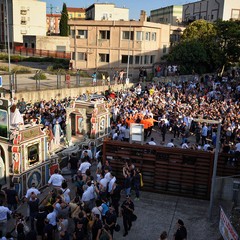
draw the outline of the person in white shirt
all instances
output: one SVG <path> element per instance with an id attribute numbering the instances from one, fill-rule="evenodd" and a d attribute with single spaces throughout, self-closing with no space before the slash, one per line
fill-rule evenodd
<path id="1" fill-rule="evenodd" d="M 86 186 L 85 184 L 83 187 L 84 192 L 82 197 L 82 201 L 83 201 L 85 206 L 92 210 L 95 205 L 95 187 L 93 183 L 92 182 L 88 182 Z"/>
<path id="2" fill-rule="evenodd" d="M 210 147 L 210 145 L 211 144 L 207 143 L 203 146 L 203 150 L 206 151 L 208 151 Z"/>
<path id="3" fill-rule="evenodd" d="M 184 149 L 188 149 L 189 148 L 188 143 L 190 143 L 186 141 L 182 144 L 181 148 Z"/>
<path id="4" fill-rule="evenodd" d="M 116 181 L 116 178 L 112 172 L 111 175 L 111 180 L 109 181 L 108 188 L 108 193 L 111 193 L 113 189 L 113 186 Z"/>
<path id="5" fill-rule="evenodd" d="M 64 181 L 65 181 L 64 177 L 60 174 L 59 173 L 58 169 L 55 169 L 54 172 L 53 176 L 52 174 L 48 182 L 49 187 L 52 183 L 53 187 L 61 187 L 63 182 Z"/>
<path id="6" fill-rule="evenodd" d="M 109 183 L 111 179 L 111 171 L 110 173 L 109 168 L 107 165 L 104 169 L 104 173 L 105 173 L 104 177 Z"/>
<path id="7" fill-rule="evenodd" d="M 81 174 L 85 174 L 87 169 L 89 169 L 91 167 L 91 163 L 87 162 L 89 161 L 85 161 L 83 162 L 82 162 L 79 168 L 79 172 L 80 170 Z"/>
<path id="8" fill-rule="evenodd" d="M 99 214 L 101 221 L 102 219 L 102 213 L 103 207 L 101 206 L 102 202 L 101 200 L 96 200 L 96 205 L 92 210 L 92 214 L 97 215 L 95 214 Z"/>
<path id="9" fill-rule="evenodd" d="M 156 141 L 155 143 L 154 138 L 151 138 L 151 141 L 148 142 L 149 145 L 156 145 Z"/>
<path id="10" fill-rule="evenodd" d="M 12 214 L 12 211 L 9 210 L 9 208 L 3 206 L 3 202 L 4 201 L 0 200 L 0 228 L 2 231 L 3 236 L 7 235 L 6 234 L 7 226 L 7 216 L 8 214 Z"/>
<path id="11" fill-rule="evenodd" d="M 202 145 L 203 147 L 206 142 L 208 140 L 206 139 L 208 134 L 208 126 L 207 128 L 206 123 L 204 123 L 204 126 L 203 126 L 201 134 L 202 138 Z"/>
<path id="12" fill-rule="evenodd" d="M 82 152 L 81 156 L 81 160 L 82 158 L 83 160 L 86 155 L 86 152 L 89 157 L 91 161 L 93 157 L 92 152 L 89 148 L 90 147 L 85 147 L 85 148 Z"/>
<path id="13" fill-rule="evenodd" d="M 25 196 L 26 200 L 30 200 L 31 201 L 30 197 L 33 192 L 36 196 L 41 193 L 40 192 L 35 186 L 35 183 L 32 183 L 32 187 L 28 189 Z"/>
<path id="14" fill-rule="evenodd" d="M 57 224 L 56 217 L 57 219 L 57 215 L 55 211 L 54 210 L 53 206 L 50 205 L 48 208 L 49 213 L 46 218 L 50 221 L 48 222 L 54 227 L 52 228 L 56 228 Z"/>
<path id="15" fill-rule="evenodd" d="M 174 139 L 170 139 L 172 140 L 165 146 L 167 147 L 171 147 L 169 148 L 175 147 L 174 142 L 173 144 Z"/>

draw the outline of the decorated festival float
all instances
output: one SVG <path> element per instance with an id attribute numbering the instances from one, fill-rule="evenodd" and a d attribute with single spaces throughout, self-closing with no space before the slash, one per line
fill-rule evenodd
<path id="1" fill-rule="evenodd" d="M 103 138 L 107 136 L 109 132 L 109 127 L 110 123 L 108 110 L 105 107 L 104 102 L 98 100 L 92 101 L 77 101 L 69 108 L 67 108 L 67 116 L 66 123 L 67 125 L 65 141 L 60 140 L 53 142 L 53 139 L 48 128 L 43 129 L 43 126 L 34 120 L 29 124 L 24 124 L 23 118 L 16 106 L 6 99 L 2 98 L 0 101 L 0 183 L 4 188 L 9 186 L 10 181 L 15 182 L 15 187 L 21 197 L 24 195 L 27 189 L 31 187 L 32 183 L 35 183 L 36 187 L 40 188 L 46 185 L 50 175 L 59 164 L 60 155 L 68 157 L 73 151 L 79 151 L 83 145 L 89 145 L 94 154 L 97 147 L 101 145 Z M 59 153 L 55 154 L 57 150 Z M 57 136 L 61 138 L 62 136 Z"/>
<path id="2" fill-rule="evenodd" d="M 21 197 L 23 196 L 28 188 L 33 184 L 34 182 L 37 188 L 41 188 L 47 183 L 50 173 L 51 166 L 57 165 L 57 158 L 49 158 L 48 155 L 47 137 L 46 133 L 42 131 L 42 125 L 36 124 L 34 120 L 31 124 L 24 124 L 23 119 L 15 104 L 11 104 L 7 99 L 0 99 L 0 172 L 0 183 L 2 184 L 3 188 L 8 186 L 11 180 L 15 183 L 15 187 Z"/>
<path id="3" fill-rule="evenodd" d="M 66 109 L 67 116 L 66 123 L 66 142 L 69 147 L 61 153 L 64 156 L 69 157 L 72 152 L 75 152 L 83 149 L 83 147 L 88 146 L 91 150 L 94 156 L 99 147 L 103 144 L 103 140 L 109 135 L 110 131 L 110 115 L 108 110 L 105 105 L 106 105 L 104 96 L 100 95 L 94 95 L 86 97 L 88 99 L 74 101 L 70 107 Z"/>

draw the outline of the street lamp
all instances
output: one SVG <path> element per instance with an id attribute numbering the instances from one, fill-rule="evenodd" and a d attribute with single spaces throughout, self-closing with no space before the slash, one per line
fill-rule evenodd
<path id="1" fill-rule="evenodd" d="M 220 140 L 221 126 L 221 120 L 216 120 L 198 119 L 193 119 L 193 121 L 198 122 L 204 123 L 203 122 L 211 124 L 218 124 L 217 133 L 216 143 L 216 147 L 214 155 L 214 163 L 212 177 L 211 189 L 210 202 L 209 207 L 209 211 L 208 216 L 210 220 L 212 216 L 213 201 L 214 199 L 215 184 L 216 180 L 217 167 L 218 159 L 218 155 L 220 148 L 220 143 L 219 145 Z"/>
<path id="2" fill-rule="evenodd" d="M 9 18 L 8 9 L 8 5 L 7 0 L 5 0 L 6 17 L 6 22 L 7 36 L 7 40 L 8 56 L 8 71 L 10 75 L 11 70 L 10 55 L 10 45 L 9 30 Z"/>

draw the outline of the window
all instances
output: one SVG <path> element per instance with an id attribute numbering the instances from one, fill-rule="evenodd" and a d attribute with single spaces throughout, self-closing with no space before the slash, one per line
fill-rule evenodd
<path id="1" fill-rule="evenodd" d="M 156 63 L 155 62 L 155 55 L 151 55 L 150 58 L 150 64 Z"/>
<path id="2" fill-rule="evenodd" d="M 56 46 L 56 51 L 63 52 L 67 51 L 66 50 L 66 46 Z"/>
<path id="3" fill-rule="evenodd" d="M 135 64 L 141 64 L 141 56 L 135 56 Z"/>
<path id="4" fill-rule="evenodd" d="M 145 40 L 151 41 L 150 40 L 150 32 L 146 32 L 145 35 Z"/>
<path id="5" fill-rule="evenodd" d="M 122 55 L 122 59 L 121 63 L 126 64 L 128 63 L 128 55 Z M 129 64 L 133 64 L 133 57 L 131 54 L 129 57 Z"/>
<path id="6" fill-rule="evenodd" d="M 240 19 L 240 10 L 236 9 L 233 9 L 232 11 L 231 18 L 235 20 L 238 19 Z"/>
<path id="7" fill-rule="evenodd" d="M 76 33 L 75 30 L 71 30 L 71 37 L 74 38 Z"/>
<path id="8" fill-rule="evenodd" d="M 28 48 L 28 43 L 25 42 L 24 47 L 27 48 Z"/>
<path id="9" fill-rule="evenodd" d="M 87 61 L 87 56 L 85 52 L 78 52 L 77 55 L 77 59 L 81 61 Z"/>
<path id="10" fill-rule="evenodd" d="M 144 64 L 149 64 L 149 57 L 150 56 L 146 55 L 144 57 Z"/>
<path id="11" fill-rule="evenodd" d="M 99 31 L 99 39 L 110 39 L 110 31 Z"/>
<path id="12" fill-rule="evenodd" d="M 25 17 L 21 17 L 21 23 L 22 25 L 26 25 L 27 23 L 26 18 Z"/>
<path id="13" fill-rule="evenodd" d="M 127 64 L 128 62 L 128 55 L 122 55 L 122 58 L 121 63 Z"/>
<path id="14" fill-rule="evenodd" d="M 88 31 L 86 30 L 78 30 L 78 33 L 77 38 L 86 39 L 88 36 Z"/>
<path id="15" fill-rule="evenodd" d="M 78 17 L 81 17 L 81 14 L 78 14 Z"/>
<path id="16" fill-rule="evenodd" d="M 163 53 L 166 53 L 167 51 L 167 45 L 163 45 Z"/>
<path id="17" fill-rule="evenodd" d="M 136 34 L 136 40 L 138 41 L 142 41 L 142 32 L 141 31 L 137 31 Z"/>
<path id="18" fill-rule="evenodd" d="M 156 41 L 156 32 L 152 32 L 152 41 Z"/>
<path id="19" fill-rule="evenodd" d="M 72 52 L 72 60 L 75 60 L 75 52 Z"/>
<path id="20" fill-rule="evenodd" d="M 109 62 L 109 54 L 99 54 L 99 62 Z"/>
<path id="21" fill-rule="evenodd" d="M 123 31 L 122 34 L 122 39 L 130 40 L 128 39 L 133 40 L 134 40 L 134 32 L 132 31 Z"/>

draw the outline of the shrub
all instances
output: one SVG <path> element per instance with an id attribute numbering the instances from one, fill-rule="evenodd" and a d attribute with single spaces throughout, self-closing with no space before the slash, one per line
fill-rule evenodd
<path id="1" fill-rule="evenodd" d="M 14 67 L 12 70 L 13 73 L 24 74 L 33 72 L 28 68 L 24 67 L 22 67 L 16 66 L 18 67 Z"/>
<path id="2" fill-rule="evenodd" d="M 33 78 L 35 80 L 46 80 L 47 78 L 45 74 L 41 72 L 40 73 L 36 73 Z"/>

